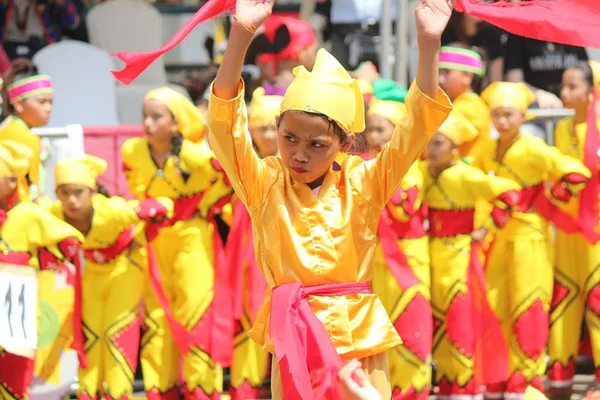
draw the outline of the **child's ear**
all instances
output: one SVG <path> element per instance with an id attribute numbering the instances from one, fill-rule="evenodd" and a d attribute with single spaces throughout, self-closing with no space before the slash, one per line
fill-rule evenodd
<path id="1" fill-rule="evenodd" d="M 21 113 L 24 111 L 24 107 L 23 106 L 22 101 L 17 101 L 13 103 L 13 107 L 15 112 L 17 113 Z"/>
<path id="2" fill-rule="evenodd" d="M 470 72 L 463 72 L 463 84 L 471 86 L 470 85 L 472 84 L 474 75 Z"/>
<path id="3" fill-rule="evenodd" d="M 351 133 L 348 133 L 348 137 L 346 141 L 342 144 L 340 151 L 344 152 L 348 152 L 350 148 L 354 142 L 356 138 L 356 137 L 355 133 Z"/>

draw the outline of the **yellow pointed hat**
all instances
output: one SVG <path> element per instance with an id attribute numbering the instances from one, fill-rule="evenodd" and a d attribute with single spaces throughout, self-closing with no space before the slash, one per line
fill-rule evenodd
<path id="1" fill-rule="evenodd" d="M 203 139 L 206 130 L 202 115 L 197 107 L 188 99 L 177 91 L 167 87 L 162 87 L 148 92 L 145 97 L 145 100 L 156 100 L 165 104 L 178 123 L 178 130 L 184 138 L 195 142 L 199 142 Z"/>
<path id="2" fill-rule="evenodd" d="M 254 91 L 250 105 L 248 115 L 248 123 L 250 127 L 263 127 L 267 126 L 275 121 L 275 117 L 279 114 L 283 97 L 276 95 L 265 95 L 265 90 L 263 87 L 259 87 Z"/>
<path id="3" fill-rule="evenodd" d="M 315 63 L 311 72 L 307 71 L 302 65 L 293 69 L 295 77 L 291 84 L 286 91 L 280 109 L 281 113 L 292 110 L 323 114 L 337 123 L 345 132 L 363 133 L 365 125 L 364 100 L 358 82 L 350 76 L 340 63 L 329 53 L 325 49 L 320 49 L 317 54 Z"/>
<path id="4" fill-rule="evenodd" d="M 30 166 L 30 161 L 33 155 L 33 154 L 29 147 L 13 141 L 7 140 L 0 140 L 0 177 L 12 177 L 23 178 L 28 173 Z"/>
<path id="5" fill-rule="evenodd" d="M 75 184 L 82 185 L 94 190 L 97 188 L 97 178 L 107 169 L 107 161 L 87 154 L 82 156 L 69 156 L 62 159 L 55 165 L 55 187 L 67 184 Z"/>
<path id="6" fill-rule="evenodd" d="M 456 110 L 453 110 L 439 128 L 438 131 L 450 139 L 457 146 L 474 140 L 478 135 L 478 130 L 466 117 Z"/>
<path id="7" fill-rule="evenodd" d="M 535 96 L 528 86 L 521 82 L 517 83 L 511 82 L 494 82 L 487 87 L 481 94 L 481 98 L 486 102 L 491 110 L 504 107 L 515 109 L 525 114 L 528 108 L 535 100 Z"/>
<path id="8" fill-rule="evenodd" d="M 402 103 L 395 101 L 389 101 L 383 100 L 373 99 L 370 104 L 367 115 L 377 115 L 385 118 L 391 122 L 394 126 L 399 124 L 402 119 L 407 113 L 406 106 Z"/>

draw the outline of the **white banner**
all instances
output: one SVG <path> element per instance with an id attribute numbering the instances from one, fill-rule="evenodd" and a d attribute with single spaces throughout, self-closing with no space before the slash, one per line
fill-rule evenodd
<path id="1" fill-rule="evenodd" d="M 26 357 L 33 358 L 37 344 L 37 280 L 34 268 L 0 263 L 0 345 L 10 353 Z"/>

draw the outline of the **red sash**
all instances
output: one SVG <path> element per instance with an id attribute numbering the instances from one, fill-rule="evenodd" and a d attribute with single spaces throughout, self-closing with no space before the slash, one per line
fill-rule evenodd
<path id="1" fill-rule="evenodd" d="M 251 218 L 243 203 L 238 199 L 234 206 L 234 220 L 230 231 L 226 248 L 226 252 L 231 276 L 231 287 L 233 288 L 234 304 L 233 310 L 234 314 L 234 319 L 239 320 L 243 314 L 243 297 L 244 289 L 251 289 L 246 291 L 251 315 L 250 314 L 251 321 L 253 321 L 263 303 L 267 289 L 267 283 L 261 272 L 256 259 L 252 234 L 252 223 Z M 243 287 L 244 281 L 244 271 L 247 271 L 248 280 L 245 288 Z M 247 269 L 244 267 L 247 263 Z"/>
<path id="2" fill-rule="evenodd" d="M 474 209 L 454 210 L 445 210 L 429 208 L 429 234 L 434 237 L 451 237 L 461 235 L 470 235 L 474 228 Z"/>
<path id="3" fill-rule="evenodd" d="M 85 258 L 93 262 L 99 264 L 107 263 L 116 258 L 126 249 L 130 246 L 134 238 L 134 228 L 130 227 L 122 232 L 113 244 L 108 247 L 99 249 L 90 249 L 84 250 Z"/>
<path id="4" fill-rule="evenodd" d="M 325 398 L 332 400 L 345 399 L 339 387 L 337 375 L 343 364 L 324 326 L 311 309 L 307 299 L 308 296 L 341 296 L 355 294 L 367 294 L 372 293 L 368 282 L 345 283 L 304 287 L 298 282 L 276 286 L 272 292 L 270 322 L 269 331 L 275 345 L 275 353 L 280 369 L 285 400 L 309 400 Z"/>
<path id="5" fill-rule="evenodd" d="M 406 255 L 398 245 L 397 241 L 402 238 L 395 226 L 402 224 L 410 226 L 411 222 L 402 223 L 394 219 L 390 214 L 386 207 L 382 212 L 378 227 L 378 234 L 379 240 L 386 263 L 386 265 L 395 278 L 400 288 L 404 290 L 420 282 L 415 275 L 410 266 Z M 422 223 L 422 218 L 416 216 L 410 219 L 420 221 Z M 400 233 L 405 233 L 401 229 Z M 423 225 L 420 229 L 424 230 Z M 415 231 L 414 235 L 418 237 Z"/>
<path id="6" fill-rule="evenodd" d="M 151 285 L 160 305 L 164 310 L 174 341 L 183 353 L 187 353 L 196 340 L 192 335 L 180 322 L 175 319 L 163 285 L 157 261 L 153 250 L 150 243 L 159 233 L 162 227 L 171 226 L 180 221 L 185 220 L 189 220 L 195 213 L 204 193 L 199 193 L 194 195 L 174 200 L 174 213 L 172 218 L 161 224 L 146 224 L 146 235 L 149 243 L 146 246 L 148 257 L 149 272 Z"/>
<path id="7" fill-rule="evenodd" d="M 476 339 L 474 361 L 474 370 L 476 381 L 482 384 L 490 384 L 507 381 L 509 369 L 508 362 L 508 346 L 502 330 L 501 323 L 489 304 L 487 297 L 487 292 L 484 271 L 480 263 L 478 251 L 481 247 L 481 243 L 473 242 L 471 248 L 471 255 L 467 277 L 468 289 L 472 299 L 473 311 L 473 321 Z"/>

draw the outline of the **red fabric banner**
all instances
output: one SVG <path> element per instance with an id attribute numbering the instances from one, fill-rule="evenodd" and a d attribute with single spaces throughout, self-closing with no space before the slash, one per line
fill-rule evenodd
<path id="1" fill-rule="evenodd" d="M 522 0 L 514 2 L 503 0 L 490 3 L 479 0 L 457 0 L 455 7 L 456 10 L 479 18 L 507 31 L 517 35 L 540 40 L 585 47 L 593 47 L 600 48 L 600 37 L 597 33 L 598 17 L 600 13 L 600 2 L 596 0 Z"/>

